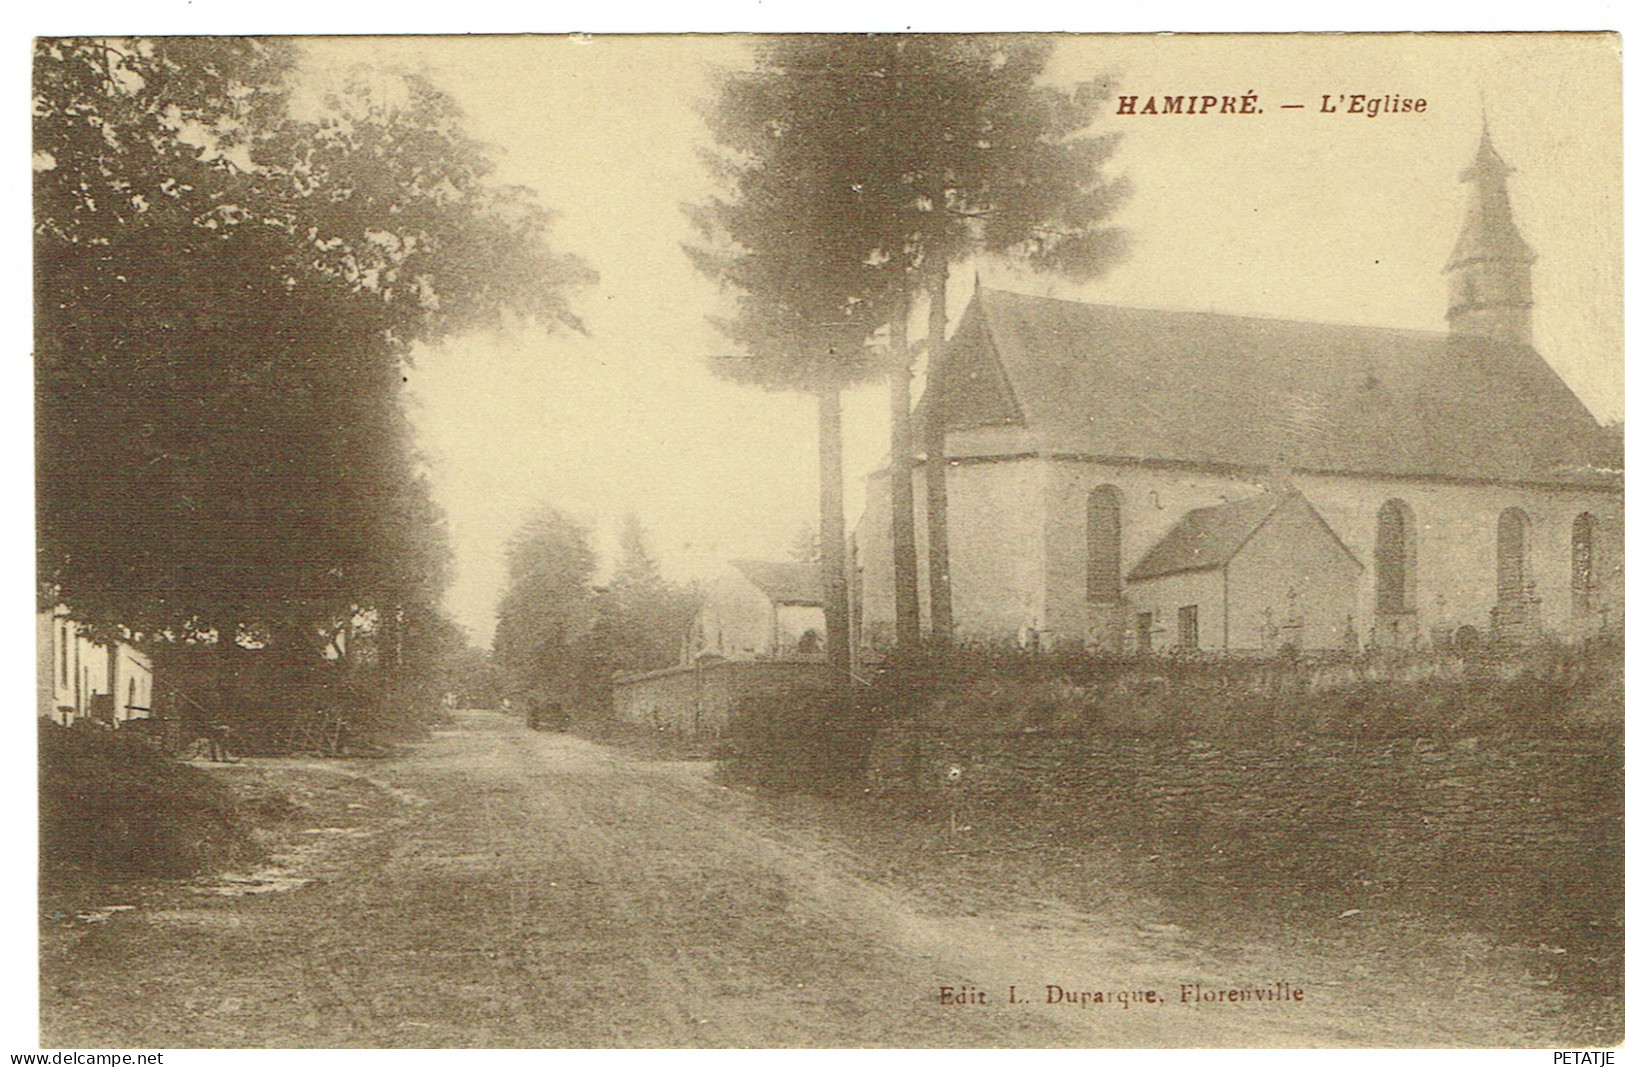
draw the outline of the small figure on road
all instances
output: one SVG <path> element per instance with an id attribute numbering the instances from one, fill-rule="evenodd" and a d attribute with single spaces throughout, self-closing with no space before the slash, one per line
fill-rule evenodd
<path id="1" fill-rule="evenodd" d="M 203 734 L 208 747 L 209 759 L 214 762 L 235 762 L 229 749 L 231 728 L 228 724 L 217 722 L 204 727 Z"/>
<path id="2" fill-rule="evenodd" d="M 535 696 L 528 696 L 527 701 L 527 726 L 533 730 L 556 729 L 568 728 L 570 718 L 563 704 L 556 700 L 544 700 Z"/>

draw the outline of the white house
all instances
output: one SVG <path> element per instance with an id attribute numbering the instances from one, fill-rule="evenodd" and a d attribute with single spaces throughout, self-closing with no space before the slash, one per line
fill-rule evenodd
<path id="1" fill-rule="evenodd" d="M 146 717 L 151 713 L 153 689 L 153 668 L 150 656 L 127 642 L 103 644 L 92 641 L 68 615 L 64 607 L 36 614 L 37 684 L 37 714 L 66 726 L 87 717 L 111 726 L 132 718 Z"/>
<path id="2" fill-rule="evenodd" d="M 709 658 L 756 659 L 822 652 L 826 634 L 818 567 L 812 563 L 751 560 L 735 560 L 702 591 L 700 607 L 690 627 L 682 662 L 686 664 Z"/>

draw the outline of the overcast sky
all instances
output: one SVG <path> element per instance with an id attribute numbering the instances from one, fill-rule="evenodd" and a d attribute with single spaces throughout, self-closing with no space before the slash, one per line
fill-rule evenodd
<path id="1" fill-rule="evenodd" d="M 1257 94 L 1262 115 L 1103 116 L 1099 128 L 1123 132 L 1111 170 L 1129 176 L 1136 191 L 1117 221 L 1133 233 L 1133 257 L 1100 281 L 1077 287 L 1025 276 L 986 259 L 975 264 L 984 283 L 1108 303 L 1443 330 L 1446 261 L 1461 223 L 1466 189 L 1457 182 L 1487 117 L 1497 148 L 1516 169 L 1511 186 L 1516 217 L 1540 259 L 1535 268 L 1535 342 L 1596 415 L 1621 416 L 1619 59 L 1607 38 L 1479 35 L 1467 37 L 1069 37 L 1058 44 L 1050 77 L 1062 82 L 1114 75 L 1126 95 Z M 608 563 L 621 515 L 636 510 L 669 576 L 701 577 L 729 557 L 785 557 L 798 530 L 816 519 L 816 456 L 812 401 L 725 384 L 710 377 L 704 358 L 723 349 L 706 320 L 719 309 L 715 288 L 693 271 L 680 246 L 692 236 L 680 208 L 708 192 L 694 149 L 706 138 L 693 104 L 707 92 L 707 73 L 749 60 L 744 38 L 689 36 L 348 39 L 309 42 L 312 67 L 368 62 L 425 70 L 462 102 L 475 135 L 496 147 L 500 180 L 531 185 L 559 215 L 554 243 L 592 262 L 602 282 L 576 299 L 591 335 L 470 336 L 420 356 L 411 377 L 414 416 L 455 541 L 459 576 L 448 605 L 477 641 L 488 641 L 502 581 L 501 546 L 530 506 L 547 500 L 595 524 Z M 885 458 L 884 396 L 872 388 L 848 396 L 848 521 L 858 517 L 862 476 Z M 1426 112 L 1359 117 L 1319 114 L 1322 93 L 1426 98 Z M 955 276 L 955 314 L 969 293 L 970 264 Z"/>

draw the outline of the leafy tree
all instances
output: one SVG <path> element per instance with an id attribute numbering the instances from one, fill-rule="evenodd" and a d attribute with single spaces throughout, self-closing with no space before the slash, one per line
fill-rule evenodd
<path id="1" fill-rule="evenodd" d="M 306 115 L 294 108 L 298 51 L 288 42 L 236 38 L 44 39 L 35 43 L 34 131 L 39 570 L 43 596 L 62 599 L 86 622 L 174 635 L 252 632 L 311 652 L 358 613 L 375 612 L 394 648 L 441 624 L 431 616 L 448 571 L 443 522 L 431 501 L 400 401 L 412 346 L 510 316 L 549 326 L 578 326 L 565 301 L 569 288 L 593 279 L 582 263 L 547 248 L 547 217 L 527 191 L 492 186 L 485 152 L 465 134 L 455 104 L 423 78 L 356 74 Z"/>
<path id="2" fill-rule="evenodd" d="M 489 650 L 465 643 L 446 662 L 443 678 L 443 691 L 452 693 L 461 708 L 494 708 L 500 703 L 503 689 L 502 679 Z"/>
<path id="3" fill-rule="evenodd" d="M 674 665 L 696 605 L 693 595 L 663 580 L 636 515 L 628 515 L 621 529 L 619 566 L 607 586 L 592 584 L 597 565 L 590 528 L 555 508 L 543 504 L 517 531 L 508 548 L 509 585 L 500 604 L 492 658 L 509 686 L 588 709 L 605 710 L 610 703 L 612 679 L 617 671 L 645 671 Z"/>
<path id="4" fill-rule="evenodd" d="M 676 665 L 680 657 L 682 645 L 698 605 L 693 592 L 676 587 L 662 577 L 658 565 L 647 546 L 643 526 L 635 514 L 627 514 L 621 529 L 619 561 L 616 572 L 598 602 L 607 671 L 601 679 L 599 703 L 607 705 L 609 679 L 615 671 L 648 671 Z"/>
<path id="5" fill-rule="evenodd" d="M 661 585 L 659 566 L 647 545 L 647 536 L 641 520 L 635 512 L 628 512 L 624 517 L 620 531 L 618 564 L 614 584 L 622 587 L 634 589 L 649 589 Z"/>
<path id="6" fill-rule="evenodd" d="M 596 594 L 592 582 L 597 563 L 589 529 L 578 520 L 549 505 L 541 505 L 524 522 L 509 541 L 507 555 L 509 585 L 500 602 L 493 644 L 493 658 L 511 686 L 563 701 L 575 701 L 581 693 L 580 657 L 597 615 Z"/>

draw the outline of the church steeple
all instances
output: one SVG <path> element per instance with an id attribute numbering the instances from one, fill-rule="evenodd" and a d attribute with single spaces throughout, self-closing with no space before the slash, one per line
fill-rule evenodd
<path id="1" fill-rule="evenodd" d="M 1532 343 L 1532 303 L 1531 266 L 1536 257 L 1518 231 L 1512 213 L 1506 179 L 1511 170 L 1493 147 L 1486 124 L 1475 156 L 1459 179 L 1471 185 L 1466 219 L 1454 250 L 1445 269 L 1449 283 L 1448 319 L 1451 332 L 1494 338 L 1504 342 L 1528 345 Z"/>

